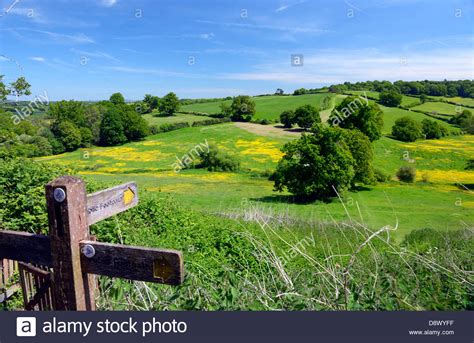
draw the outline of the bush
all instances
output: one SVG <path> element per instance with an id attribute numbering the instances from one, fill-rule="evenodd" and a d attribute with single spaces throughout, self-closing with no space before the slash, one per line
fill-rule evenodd
<path id="1" fill-rule="evenodd" d="M 425 119 L 421 121 L 422 127 L 422 131 L 425 136 L 426 139 L 438 139 L 446 135 L 447 131 L 447 130 L 434 120 Z"/>
<path id="2" fill-rule="evenodd" d="M 176 130 L 184 128 L 190 127 L 189 123 L 187 122 L 179 122 L 175 123 L 165 123 L 159 126 L 158 130 L 159 134 L 161 132 L 167 132 Z"/>
<path id="3" fill-rule="evenodd" d="M 159 101 L 158 108 L 161 115 L 166 116 L 170 116 L 174 115 L 174 113 L 178 111 L 180 106 L 179 100 L 175 93 L 171 92 L 166 95 Z"/>
<path id="4" fill-rule="evenodd" d="M 290 128 L 294 125 L 295 121 L 295 112 L 291 110 L 289 110 L 282 112 L 280 115 L 280 121 L 284 126 L 286 128 Z"/>
<path id="5" fill-rule="evenodd" d="M 393 90 L 391 91 L 387 91 L 381 92 L 379 96 L 379 100 L 380 104 L 390 107 L 396 107 L 400 105 L 402 101 L 402 95 Z"/>
<path id="6" fill-rule="evenodd" d="M 465 167 L 465 170 L 474 170 L 474 159 L 470 159 L 470 161 L 469 159 Z"/>
<path id="7" fill-rule="evenodd" d="M 396 175 L 399 180 L 406 183 L 412 183 L 415 181 L 416 177 L 416 169 L 410 166 L 403 166 L 398 170 Z"/>
<path id="8" fill-rule="evenodd" d="M 229 122 L 231 121 L 230 118 L 224 117 L 226 118 L 216 118 L 208 119 L 201 121 L 193 122 L 192 127 L 205 126 L 214 125 Z"/>
<path id="9" fill-rule="evenodd" d="M 197 165 L 197 168 L 206 168 L 210 171 L 238 171 L 240 168 L 240 162 L 237 158 L 219 150 L 216 146 L 210 146 L 208 151 L 200 154 L 200 161 Z"/>
<path id="10" fill-rule="evenodd" d="M 391 177 L 390 175 L 379 169 L 375 169 L 374 173 L 376 181 L 379 182 L 385 182 L 390 181 Z"/>
<path id="11" fill-rule="evenodd" d="M 321 120 L 320 115 L 317 108 L 311 105 L 305 105 L 296 109 L 294 119 L 297 124 L 302 128 L 307 129 L 311 128 L 315 123 L 321 123 Z"/>
<path id="12" fill-rule="evenodd" d="M 423 136 L 422 130 L 422 126 L 416 121 L 409 117 L 403 117 L 396 120 L 395 124 L 392 128 L 392 134 L 396 139 L 407 142 L 413 142 L 417 139 Z"/>

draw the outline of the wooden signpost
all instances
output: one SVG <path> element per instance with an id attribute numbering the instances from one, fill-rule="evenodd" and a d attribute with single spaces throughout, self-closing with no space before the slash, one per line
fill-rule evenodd
<path id="1" fill-rule="evenodd" d="M 135 183 L 128 183 L 92 194 L 87 197 L 84 183 L 81 179 L 64 175 L 46 185 L 46 195 L 49 224 L 49 236 L 18 232 L 0 230 L 0 260 L 4 258 L 23 262 L 23 270 L 34 272 L 48 282 L 39 282 L 43 286 L 36 289 L 37 293 L 29 303 L 24 302 L 26 308 L 32 308 L 51 286 L 53 310 L 95 310 L 94 295 L 97 286 L 92 274 L 173 285 L 181 284 L 184 276 L 182 252 L 173 250 L 157 249 L 96 242 L 89 232 L 88 226 L 138 205 L 137 187 Z M 38 269 L 37 266 L 47 267 L 53 270 L 50 275 L 42 269 Z"/>

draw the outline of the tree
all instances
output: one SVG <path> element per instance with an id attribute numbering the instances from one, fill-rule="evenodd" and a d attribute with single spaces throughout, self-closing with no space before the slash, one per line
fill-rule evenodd
<path id="1" fill-rule="evenodd" d="M 392 134 L 396 139 L 407 142 L 413 142 L 417 139 L 423 136 L 422 130 L 422 126 L 416 121 L 409 117 L 405 116 L 396 120 L 395 124 L 392 128 Z"/>
<path id="2" fill-rule="evenodd" d="M 377 104 L 373 103 L 369 103 L 359 98 L 352 96 L 344 99 L 341 104 L 336 107 L 332 112 L 329 118 L 329 122 L 331 126 L 337 126 L 348 129 L 357 129 L 369 137 L 370 141 L 378 140 L 382 136 L 383 122 L 383 112 Z"/>
<path id="3" fill-rule="evenodd" d="M 295 96 L 307 94 L 308 91 L 304 88 L 300 88 L 300 89 L 295 90 L 293 94 Z"/>
<path id="4" fill-rule="evenodd" d="M 85 113 L 84 108 L 85 110 L 84 104 L 81 102 L 72 100 L 68 101 L 63 100 L 58 102 L 52 103 L 50 104 L 47 112 L 49 116 L 53 117 L 56 121 L 60 122 L 65 121 L 69 121 L 78 127 L 82 127 L 87 125 L 86 120 Z"/>
<path id="5" fill-rule="evenodd" d="M 424 134 L 426 139 L 438 139 L 444 136 L 444 134 L 443 129 L 439 123 L 433 120 L 425 119 L 421 121 L 422 127 L 423 134 Z"/>
<path id="6" fill-rule="evenodd" d="M 300 139 L 289 142 L 282 149 L 284 156 L 279 162 L 273 177 L 275 190 L 282 192 L 285 188 L 290 192 L 296 195 L 299 200 L 325 199 L 336 195 L 335 190 L 342 192 L 349 187 L 355 174 L 353 166 L 354 160 L 345 141 L 343 130 L 331 127 L 325 127 L 320 124 L 313 127 L 313 134 L 303 134 Z"/>
<path id="7" fill-rule="evenodd" d="M 250 96 L 245 96 L 241 95 L 234 98 L 231 105 L 231 112 L 232 114 L 231 119 L 234 121 L 249 121 L 256 112 L 255 107 L 255 103 Z"/>
<path id="8" fill-rule="evenodd" d="M 123 120 L 124 133 L 128 140 L 131 141 L 139 140 L 147 136 L 150 132 L 148 124 L 146 120 L 131 109 L 127 107 L 123 107 L 121 108 Z"/>
<path id="9" fill-rule="evenodd" d="M 121 93 L 117 92 L 117 93 L 112 94 L 109 99 L 109 101 L 113 103 L 115 105 L 121 104 L 125 104 L 125 99 Z"/>
<path id="10" fill-rule="evenodd" d="M 123 144 L 128 140 L 124 132 L 123 117 L 121 112 L 117 108 L 113 107 L 108 109 L 104 116 L 100 126 L 100 144 L 104 146 L 111 146 Z"/>
<path id="11" fill-rule="evenodd" d="M 393 90 L 388 91 L 380 92 L 379 99 L 380 104 L 390 107 L 396 107 L 400 105 L 402 101 L 402 95 L 397 92 Z"/>
<path id="12" fill-rule="evenodd" d="M 231 117 L 232 113 L 232 111 L 231 106 L 224 102 L 223 101 L 220 105 L 220 112 L 221 116 L 226 118 Z"/>
<path id="13" fill-rule="evenodd" d="M 286 110 L 280 114 L 280 121 L 284 126 L 286 128 L 290 128 L 294 125 L 295 121 L 295 112 L 292 110 Z"/>
<path id="14" fill-rule="evenodd" d="M 20 96 L 25 95 L 30 95 L 31 93 L 31 89 L 30 91 L 31 85 L 26 81 L 25 77 L 19 77 L 17 80 L 11 83 L 10 92 L 11 95 L 15 96 L 17 101 Z"/>
<path id="15" fill-rule="evenodd" d="M 162 98 L 159 104 L 159 108 L 160 114 L 164 115 L 165 116 L 170 116 L 174 115 L 174 113 L 178 111 L 180 105 L 179 100 L 175 93 L 171 92 Z"/>
<path id="16" fill-rule="evenodd" d="M 280 88 L 278 88 L 275 93 L 275 95 L 281 96 L 284 95 L 284 90 Z"/>
<path id="17" fill-rule="evenodd" d="M 314 123 L 321 123 L 321 120 L 320 115 L 317 108 L 311 105 L 303 105 L 295 110 L 295 121 L 300 127 L 304 129 L 308 129 L 312 127 Z"/>
<path id="18" fill-rule="evenodd" d="M 428 100 L 428 96 L 427 98 L 426 94 L 422 94 L 421 96 L 420 94 L 420 103 L 423 104 Z"/>
<path id="19" fill-rule="evenodd" d="M 156 109 L 160 108 L 159 107 L 160 98 L 158 96 L 154 96 L 149 94 L 146 94 L 144 98 L 143 102 L 147 104 L 149 111 L 150 112 L 140 112 L 143 113 L 149 113 Z"/>
<path id="20" fill-rule="evenodd" d="M 3 81 L 3 79 L 4 75 L 0 75 L 0 101 L 4 101 L 7 99 L 7 95 L 11 94 L 10 93 L 9 89 L 6 86 Z"/>
<path id="21" fill-rule="evenodd" d="M 367 136 L 362 133 L 358 130 L 343 130 L 344 134 L 344 139 L 349 149 L 354 160 L 354 169 L 355 175 L 351 182 L 353 186 L 357 182 L 365 184 L 370 184 L 374 182 L 375 176 L 373 166 L 373 156 L 374 158 L 373 149 L 371 143 Z"/>
<path id="22" fill-rule="evenodd" d="M 55 121 L 52 126 L 52 131 L 57 139 L 58 139 L 66 151 L 73 151 L 81 147 L 82 139 L 80 131 L 72 122 L 66 120 L 64 121 Z"/>

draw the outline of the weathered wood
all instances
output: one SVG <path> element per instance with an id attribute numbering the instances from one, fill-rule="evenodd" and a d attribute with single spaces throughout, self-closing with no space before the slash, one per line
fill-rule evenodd
<path id="1" fill-rule="evenodd" d="M 81 259 L 83 271 L 94 274 L 103 275 L 128 279 L 175 285 L 182 283 L 184 275 L 182 253 L 179 251 L 163 249 L 157 249 L 141 247 L 133 247 L 116 244 L 110 244 L 91 241 L 82 241 L 80 244 L 81 248 L 87 245 L 91 245 L 95 250 L 95 255 L 91 258 L 82 255 Z"/>
<path id="2" fill-rule="evenodd" d="M 54 310 L 95 310 L 93 277 L 84 273 L 81 267 L 79 241 L 89 239 L 89 228 L 87 220 L 86 201 L 86 192 L 84 183 L 81 179 L 69 176 L 63 176 L 46 185 L 46 195 L 50 233 L 52 265 L 54 272 L 53 280 Z M 55 190 L 59 196 L 54 196 Z"/>
<path id="3" fill-rule="evenodd" d="M 132 182 L 124 184 L 115 187 L 100 191 L 87 196 L 87 204 L 88 224 L 91 225 L 112 216 L 125 211 L 137 205 L 138 203 L 138 192 L 136 183 Z"/>
<path id="4" fill-rule="evenodd" d="M 49 267 L 52 265 L 51 254 L 51 245 L 49 236 L 32 234 L 28 233 L 3 230 L 0 230 L 0 259 L 4 258 L 29 263 L 35 263 Z"/>

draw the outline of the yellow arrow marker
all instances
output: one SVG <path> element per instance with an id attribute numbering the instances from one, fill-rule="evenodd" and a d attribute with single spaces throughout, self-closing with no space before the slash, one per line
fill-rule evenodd
<path id="1" fill-rule="evenodd" d="M 123 196 L 124 205 L 128 205 L 134 201 L 135 195 L 133 191 L 129 188 L 128 189 L 124 191 L 124 198 Z"/>

